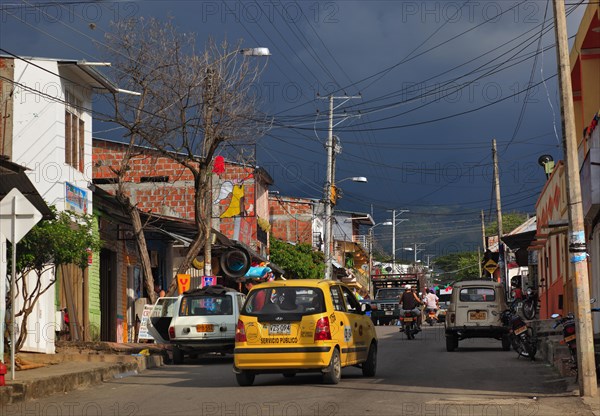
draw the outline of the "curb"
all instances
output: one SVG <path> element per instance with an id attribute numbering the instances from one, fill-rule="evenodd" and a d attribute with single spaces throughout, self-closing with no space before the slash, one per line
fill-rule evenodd
<path id="1" fill-rule="evenodd" d="M 46 397 L 58 393 L 64 393 L 102 383 L 117 378 L 122 378 L 137 374 L 147 369 L 162 366 L 163 361 L 161 356 L 156 355 L 145 357 L 128 357 L 127 362 L 113 363 L 101 362 L 93 363 L 94 367 L 64 374 L 58 374 L 44 377 L 43 369 L 38 370 L 39 376 L 31 380 L 24 380 L 8 381 L 5 387 L 0 388 L 0 406 L 12 405 L 21 402 Z"/>

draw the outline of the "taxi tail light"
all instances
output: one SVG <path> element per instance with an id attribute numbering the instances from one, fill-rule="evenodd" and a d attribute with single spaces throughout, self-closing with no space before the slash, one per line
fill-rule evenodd
<path id="1" fill-rule="evenodd" d="M 565 328 L 565 332 L 570 335 L 575 333 L 576 331 L 575 327 L 573 326 L 568 326 Z"/>
<path id="2" fill-rule="evenodd" d="M 238 320 L 237 327 L 236 325 L 235 340 L 237 342 L 247 342 L 244 323 L 243 324 L 242 320 Z"/>
<path id="3" fill-rule="evenodd" d="M 174 339 L 175 337 L 175 328 L 171 326 L 168 331 L 169 337 L 170 339 Z"/>
<path id="4" fill-rule="evenodd" d="M 315 341 L 324 340 L 332 340 L 329 321 L 328 317 L 321 317 L 317 322 L 315 328 L 314 339 Z"/>

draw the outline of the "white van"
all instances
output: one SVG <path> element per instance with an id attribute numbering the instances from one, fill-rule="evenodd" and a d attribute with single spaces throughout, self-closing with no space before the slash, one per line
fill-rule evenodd
<path id="1" fill-rule="evenodd" d="M 156 303 L 150 315 L 148 326 L 148 331 L 158 343 L 172 344 L 173 364 L 182 364 L 185 355 L 193 355 L 206 352 L 219 352 L 228 353 L 233 352 L 235 341 L 235 330 L 239 317 L 239 312 L 245 299 L 245 295 L 233 289 L 220 286 L 208 286 L 204 288 L 188 291 L 176 298 L 159 298 Z"/>
<path id="2" fill-rule="evenodd" d="M 468 338 L 493 338 L 501 341 L 503 350 L 510 350 L 510 340 L 508 336 L 509 329 L 502 325 L 500 318 L 501 312 L 507 309 L 505 291 L 502 284 L 487 280 L 470 280 L 457 282 L 453 286 L 451 301 L 448 307 L 445 323 L 446 347 L 449 352 L 454 351 L 458 346 L 459 341 Z"/>

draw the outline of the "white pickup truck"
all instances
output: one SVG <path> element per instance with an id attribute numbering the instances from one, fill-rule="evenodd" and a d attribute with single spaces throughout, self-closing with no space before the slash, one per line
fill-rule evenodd
<path id="1" fill-rule="evenodd" d="M 199 353 L 212 352 L 228 353 L 233 351 L 235 340 L 235 330 L 239 316 L 239 312 L 245 299 L 245 295 L 233 289 L 220 286 L 207 286 L 207 287 L 188 291 L 178 297 L 163 297 L 158 299 L 151 312 L 148 327 L 148 331 L 158 343 L 172 344 L 173 364 L 182 364 L 185 356 L 195 355 Z"/>

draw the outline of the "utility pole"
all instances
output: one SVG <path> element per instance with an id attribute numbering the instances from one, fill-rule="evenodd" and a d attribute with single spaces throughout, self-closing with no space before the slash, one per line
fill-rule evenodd
<path id="1" fill-rule="evenodd" d="M 334 124 L 334 99 L 340 99 L 345 100 L 344 103 L 350 99 L 361 98 L 360 96 L 346 96 L 336 97 L 332 95 L 328 96 L 329 103 L 329 109 L 328 114 L 329 118 L 328 129 L 328 134 L 326 146 L 327 152 L 327 166 L 324 203 L 325 205 L 324 231 L 324 246 L 325 268 L 325 280 L 333 280 L 332 260 L 333 262 L 333 245 L 334 241 L 333 234 L 333 218 L 332 214 L 334 202 L 332 197 L 335 190 L 335 163 L 334 140 L 333 132 Z"/>
<path id="2" fill-rule="evenodd" d="M 483 251 L 484 254 L 487 248 L 486 243 L 485 223 L 484 221 L 484 212 L 485 211 L 481 210 L 481 220 L 482 240 L 482 250 L 477 252 L 480 253 Z M 484 273 L 482 269 L 481 262 L 481 257 L 479 254 L 479 276 L 482 277 L 484 276 Z"/>
<path id="3" fill-rule="evenodd" d="M 372 286 L 372 275 L 373 257 L 372 253 L 373 249 L 373 231 L 372 231 L 374 227 L 370 227 L 368 231 L 368 253 L 369 257 L 368 260 L 368 289 L 369 297 L 373 299 Z"/>
<path id="4" fill-rule="evenodd" d="M 595 366 L 589 284 L 588 277 L 587 254 L 581 193 L 574 112 L 569 54 L 566 25 L 566 18 L 564 0 L 554 0 L 554 11 L 558 69 L 562 116 L 563 146 L 566 174 L 567 201 L 569 224 L 569 245 L 570 261 L 574 275 L 574 299 L 576 307 L 576 317 L 577 355 L 580 395 L 587 397 L 597 397 L 598 393 Z"/>
<path id="5" fill-rule="evenodd" d="M 481 210 L 481 220 L 482 240 L 482 249 L 485 253 L 485 251 L 487 247 L 486 242 L 485 223 L 484 216 L 484 212 L 485 211 Z"/>
<path id="6" fill-rule="evenodd" d="M 499 258 L 498 266 L 499 264 L 501 282 L 508 294 L 509 292 L 508 283 L 506 277 L 506 255 L 501 238 L 503 234 L 502 215 L 501 204 L 500 185 L 498 164 L 496 144 L 496 140 L 492 139 L 492 149 L 494 172 L 494 179 L 495 193 L 497 217 L 498 233 L 497 232 Z"/>
<path id="7" fill-rule="evenodd" d="M 395 265 L 396 261 L 396 232 L 395 234 L 396 226 L 396 210 L 392 210 L 392 273 L 396 273 L 396 269 Z"/>
<path id="8" fill-rule="evenodd" d="M 333 148 L 333 115 L 334 109 L 333 107 L 334 99 L 332 94 L 329 98 L 329 115 L 328 136 L 326 145 L 327 153 L 327 167 L 326 176 L 325 197 L 324 201 L 325 205 L 324 238 L 324 254 L 326 263 L 325 272 L 325 280 L 332 280 L 332 259 L 331 244 L 333 239 L 331 235 L 332 229 L 331 225 L 332 219 L 332 198 L 333 174 L 333 159 L 334 155 Z"/>

